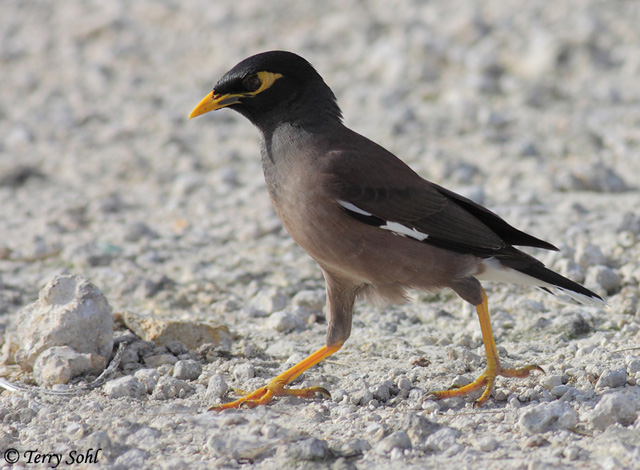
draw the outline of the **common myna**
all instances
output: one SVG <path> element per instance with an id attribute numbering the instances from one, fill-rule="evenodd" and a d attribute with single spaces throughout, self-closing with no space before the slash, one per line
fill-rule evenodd
<path id="1" fill-rule="evenodd" d="M 319 265 L 326 281 L 328 325 L 326 345 L 272 380 L 265 386 L 235 401 L 211 408 L 215 410 L 267 404 L 276 396 L 313 397 L 317 392 L 329 396 L 324 388 L 289 389 L 285 387 L 305 371 L 340 349 L 350 335 L 354 302 L 359 296 L 374 296 L 389 302 L 404 301 L 408 289 L 432 291 L 448 287 L 477 308 L 487 358 L 486 370 L 473 382 L 457 389 L 433 392 L 435 398 L 461 396 L 485 387 L 476 404 L 480 405 L 489 398 L 497 376 L 525 378 L 540 366 L 529 365 L 516 369 L 503 368 L 500 364 L 491 327 L 486 293 L 478 280 L 503 281 L 535 286 L 566 295 L 581 303 L 603 305 L 601 297 L 582 286 L 546 268 L 541 262 L 512 245 L 558 250 L 553 245 L 514 228 L 493 212 L 466 198 L 424 179 L 394 155 L 370 140 L 345 127 L 335 95 L 308 61 L 291 52 L 273 51 L 255 55 L 244 60 L 227 72 L 190 114 L 189 119 L 227 106 L 248 118 L 260 131 L 262 164 L 267 188 L 276 212 L 290 235 Z"/>

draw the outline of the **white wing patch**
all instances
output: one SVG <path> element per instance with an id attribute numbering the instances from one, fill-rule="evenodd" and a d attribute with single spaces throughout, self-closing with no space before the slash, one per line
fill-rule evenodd
<path id="1" fill-rule="evenodd" d="M 340 200 L 337 200 L 338 204 L 350 211 L 366 216 L 372 216 L 372 214 L 367 212 L 348 202 Z"/>
<path id="2" fill-rule="evenodd" d="M 412 229 L 405 226 L 399 223 L 386 221 L 386 224 L 378 226 L 382 229 L 390 231 L 399 236 L 407 236 L 415 239 L 419 241 L 427 240 L 428 235 L 421 232 L 414 228 Z M 376 217 L 370 213 L 361 209 L 353 204 L 349 202 L 338 200 L 338 204 L 349 211 L 368 217 Z"/>
<path id="3" fill-rule="evenodd" d="M 402 236 L 407 236 L 413 238 L 417 240 L 422 241 L 428 238 L 428 235 L 421 232 L 414 228 L 412 229 L 405 226 L 399 223 L 395 222 L 391 222 L 387 221 L 385 225 L 380 226 L 380 228 L 391 231 L 395 234 Z"/>

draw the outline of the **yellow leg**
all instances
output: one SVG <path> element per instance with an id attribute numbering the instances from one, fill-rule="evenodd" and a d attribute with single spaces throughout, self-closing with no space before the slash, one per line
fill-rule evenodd
<path id="1" fill-rule="evenodd" d="M 544 373 L 543 369 L 536 365 L 528 365 L 518 369 L 503 368 L 501 367 L 491 327 L 490 320 L 487 297 L 483 288 L 482 293 L 482 303 L 476 306 L 482 333 L 487 359 L 487 365 L 485 371 L 475 380 L 472 383 L 456 389 L 432 392 L 429 394 L 438 399 L 451 397 L 464 396 L 483 387 L 486 387 L 479 399 L 475 403 L 476 407 L 482 405 L 489 397 L 493 389 L 496 377 L 499 376 L 519 378 L 524 378 L 529 376 L 531 371 L 536 370 Z"/>
<path id="2" fill-rule="evenodd" d="M 217 406 L 210 407 L 209 411 L 221 411 L 225 409 L 236 408 L 243 406 L 251 408 L 270 403 L 274 397 L 285 396 L 295 396 L 305 398 L 313 398 L 317 392 L 330 398 L 330 393 L 325 389 L 321 387 L 313 387 L 302 389 L 285 389 L 284 387 L 290 383 L 307 370 L 328 357 L 340 349 L 343 343 L 339 343 L 331 346 L 324 346 L 294 366 L 274 378 L 266 385 L 243 397 L 232 402 Z"/>

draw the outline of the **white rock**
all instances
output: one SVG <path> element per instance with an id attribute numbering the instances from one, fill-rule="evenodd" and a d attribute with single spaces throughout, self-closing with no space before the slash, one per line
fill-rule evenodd
<path id="1" fill-rule="evenodd" d="M 313 461 L 324 460 L 327 456 L 329 452 L 329 447 L 327 441 L 314 438 L 310 438 L 294 443 L 287 451 L 287 456 L 295 460 L 311 460 Z"/>
<path id="2" fill-rule="evenodd" d="M 155 388 L 160 377 L 160 374 L 155 369 L 149 368 L 147 369 L 139 369 L 134 373 L 134 377 L 145 387 L 146 393 L 152 393 Z"/>
<path id="3" fill-rule="evenodd" d="M 143 398 L 146 394 L 145 386 L 138 381 L 134 376 L 125 376 L 120 378 L 108 381 L 103 388 L 104 393 L 108 396 L 112 398 L 130 397 L 131 398 Z"/>
<path id="4" fill-rule="evenodd" d="M 548 390 L 552 390 L 555 387 L 562 385 L 567 380 L 563 380 L 563 375 L 544 375 L 540 380 L 540 385 L 541 385 Z"/>
<path id="5" fill-rule="evenodd" d="M 421 413 L 411 413 L 403 416 L 399 423 L 400 428 L 406 431 L 414 446 L 420 446 L 424 443 L 428 436 L 435 432 L 440 426 L 427 418 Z"/>
<path id="6" fill-rule="evenodd" d="M 33 372 L 37 385 L 45 386 L 68 383 L 72 378 L 88 374 L 98 374 L 104 369 L 106 361 L 104 357 L 93 354 L 79 353 L 67 346 L 57 346 L 45 350 L 38 356 L 33 367 Z"/>
<path id="7" fill-rule="evenodd" d="M 226 394 L 228 390 L 228 386 L 223 377 L 218 374 L 213 374 L 209 379 L 207 386 L 207 390 L 206 395 L 209 400 L 217 399 L 222 398 Z"/>
<path id="8" fill-rule="evenodd" d="M 144 358 L 144 363 L 149 367 L 153 368 L 157 368 L 163 365 L 173 365 L 177 363 L 178 359 L 174 355 L 165 353 L 166 354 L 157 354 L 148 356 Z"/>
<path id="9" fill-rule="evenodd" d="M 406 377 L 399 377 L 397 381 L 397 386 L 400 390 L 404 390 L 409 391 L 411 388 L 412 384 L 410 380 Z"/>
<path id="10" fill-rule="evenodd" d="M 270 288 L 259 291 L 253 298 L 250 305 L 255 309 L 264 312 L 269 315 L 282 310 L 286 307 L 287 299 L 281 292 L 274 288 Z"/>
<path id="11" fill-rule="evenodd" d="M 484 452 L 490 452 L 495 450 L 499 445 L 498 441 L 491 437 L 483 437 L 478 440 L 476 447 L 480 450 Z"/>
<path id="12" fill-rule="evenodd" d="M 246 379 L 250 379 L 254 377 L 255 373 L 254 366 L 248 363 L 238 364 L 233 370 L 233 375 L 237 380 Z"/>
<path id="13" fill-rule="evenodd" d="M 440 410 L 440 406 L 437 401 L 433 400 L 426 400 L 422 403 L 421 408 L 427 413 L 436 413 Z"/>
<path id="14" fill-rule="evenodd" d="M 322 290 L 303 290 L 305 291 L 300 291 L 293 297 L 292 302 L 293 307 L 303 308 L 310 312 L 321 312 L 324 307 L 326 299 L 326 293 Z"/>
<path id="15" fill-rule="evenodd" d="M 189 359 L 190 360 L 180 360 L 175 364 L 173 372 L 173 376 L 178 379 L 187 380 L 197 380 L 202 372 L 202 368 L 201 364 L 197 361 Z"/>
<path id="16" fill-rule="evenodd" d="M 442 427 L 426 439 L 425 446 L 426 450 L 437 451 L 445 451 L 453 446 L 457 444 L 457 440 L 459 432 L 452 428 L 448 427 Z"/>
<path id="17" fill-rule="evenodd" d="M 163 400 L 175 398 L 184 398 L 194 390 L 188 383 L 170 376 L 166 375 L 161 377 L 160 377 L 151 397 L 157 400 Z"/>
<path id="18" fill-rule="evenodd" d="M 159 431 L 147 426 L 143 426 L 138 429 L 127 437 L 126 442 L 127 445 L 150 452 L 157 450 Z"/>
<path id="19" fill-rule="evenodd" d="M 619 368 L 617 369 L 607 369 L 603 371 L 598 380 L 595 386 L 595 390 L 600 390 L 606 388 L 615 388 L 620 387 L 625 385 L 627 380 L 625 368 Z"/>
<path id="20" fill-rule="evenodd" d="M 384 383 L 380 383 L 372 387 L 371 391 L 374 398 L 380 401 L 384 402 L 390 399 L 390 390 L 388 385 Z"/>
<path id="21" fill-rule="evenodd" d="M 554 402 L 541 404 L 530 407 L 523 412 L 518 422 L 520 429 L 526 433 L 531 435 L 541 433 L 555 429 L 572 429 L 578 424 L 578 414 L 572 407 L 563 402 Z"/>
<path id="22" fill-rule="evenodd" d="M 268 439 L 272 439 L 279 435 L 280 434 L 282 434 L 283 430 L 279 426 L 272 424 L 265 424 L 265 425 L 261 427 L 260 432 L 261 435 Z"/>
<path id="23" fill-rule="evenodd" d="M 563 456 L 569 460 L 573 461 L 578 459 L 580 452 L 580 450 L 576 447 L 570 446 L 572 447 L 566 447 L 563 451 Z"/>
<path id="24" fill-rule="evenodd" d="M 118 456 L 113 464 L 115 468 L 144 468 L 145 464 L 149 461 L 149 456 L 148 452 L 133 448 L 129 450 Z"/>
<path id="25" fill-rule="evenodd" d="M 279 332 L 286 333 L 290 332 L 296 329 L 304 327 L 304 322 L 302 318 L 287 311 L 278 311 L 270 315 L 267 321 L 268 326 Z"/>
<path id="26" fill-rule="evenodd" d="M 55 346 L 68 346 L 78 353 L 86 353 L 103 357 L 106 363 L 112 351 L 113 343 L 113 324 L 112 309 L 107 300 L 96 286 L 79 276 L 59 275 L 53 278 L 40 292 L 38 301 L 23 308 L 19 313 L 18 335 L 21 343 L 15 355 L 16 362 L 29 371 L 32 368 L 38 356 L 45 350 Z"/>
<path id="27" fill-rule="evenodd" d="M 341 403 L 347 395 L 346 391 L 342 389 L 336 389 L 331 392 L 331 396 L 332 400 L 336 403 Z"/>
<path id="28" fill-rule="evenodd" d="M 610 295 L 620 290 L 622 279 L 619 273 L 604 265 L 596 265 L 588 268 L 585 282 L 587 286 L 599 286 Z"/>
<path id="29" fill-rule="evenodd" d="M 575 254 L 575 259 L 582 269 L 587 269 L 591 266 L 600 265 L 604 265 L 606 262 L 606 258 L 599 247 L 595 245 L 587 244 L 582 244 L 577 247 Z"/>
<path id="30" fill-rule="evenodd" d="M 400 430 L 396 431 L 379 441 L 374 448 L 376 452 L 381 453 L 387 453 L 395 449 L 408 449 L 412 447 L 412 443 L 406 431 Z"/>
<path id="31" fill-rule="evenodd" d="M 567 394 L 567 392 L 575 392 L 575 389 L 566 385 L 559 385 L 555 387 L 553 387 L 550 391 L 551 395 L 557 398 L 560 398 Z"/>
<path id="32" fill-rule="evenodd" d="M 365 406 L 369 404 L 374 398 L 372 392 L 368 389 L 361 389 L 351 394 L 350 399 L 352 404 L 357 405 Z"/>
<path id="33" fill-rule="evenodd" d="M 627 370 L 629 374 L 635 374 L 639 372 L 640 372 L 640 359 L 637 359 L 634 358 L 630 359 L 627 365 Z"/>
<path id="34" fill-rule="evenodd" d="M 612 424 L 619 423 L 625 426 L 633 423 L 637 417 L 636 406 L 634 402 L 628 395 L 623 392 L 614 392 L 605 394 L 588 417 L 589 422 L 595 427 L 601 430 L 605 429 Z"/>

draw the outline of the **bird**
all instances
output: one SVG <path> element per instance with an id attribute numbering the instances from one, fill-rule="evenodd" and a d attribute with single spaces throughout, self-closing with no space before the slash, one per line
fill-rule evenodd
<path id="1" fill-rule="evenodd" d="M 320 386 L 298 389 L 287 387 L 305 371 L 340 350 L 351 334 L 355 298 L 366 297 L 392 303 L 405 302 L 409 290 L 432 292 L 447 288 L 475 307 L 479 320 L 486 356 L 486 369 L 472 382 L 462 387 L 430 392 L 433 399 L 464 396 L 483 389 L 474 406 L 480 406 L 490 397 L 497 377 L 526 378 L 533 371 L 545 372 L 538 364 L 509 369 L 501 365 L 491 327 L 487 296 L 480 281 L 498 281 L 533 286 L 587 305 L 605 305 L 600 296 L 579 284 L 545 267 L 541 261 L 515 247 L 522 246 L 558 251 L 554 245 L 514 228 L 495 213 L 471 200 L 423 178 L 396 156 L 378 144 L 346 127 L 334 93 L 309 61 L 294 53 L 276 50 L 260 53 L 244 59 L 227 72 L 189 114 L 189 119 L 223 108 L 230 108 L 248 119 L 259 130 L 261 162 L 268 192 L 276 213 L 289 234 L 315 261 L 322 272 L 326 286 L 327 335 L 323 346 L 258 389 L 233 401 L 212 407 L 212 411 L 266 405 L 276 397 L 290 396 L 312 398 L 319 394 L 330 397 L 330 393 Z"/>

